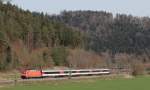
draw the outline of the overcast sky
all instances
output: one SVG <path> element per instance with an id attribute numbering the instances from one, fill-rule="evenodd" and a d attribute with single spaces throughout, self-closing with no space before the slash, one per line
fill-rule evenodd
<path id="1" fill-rule="evenodd" d="M 45 12 L 49 13 L 50 14 L 57 14 L 61 12 L 59 11 L 68 10 L 95 10 L 102 11 L 100 10 L 111 12 L 114 14 L 118 13 L 131 14 L 137 16 L 150 16 L 150 0 L 12 0 L 12 3 L 15 4 L 24 9 L 28 9 L 32 11 Z"/>

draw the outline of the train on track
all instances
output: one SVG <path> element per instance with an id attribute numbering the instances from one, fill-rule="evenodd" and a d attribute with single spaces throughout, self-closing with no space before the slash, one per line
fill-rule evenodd
<path id="1" fill-rule="evenodd" d="M 65 77 L 69 76 L 67 77 L 71 76 L 69 77 L 78 76 L 83 76 L 98 75 L 108 75 L 112 72 L 111 71 L 110 69 L 75 69 L 73 70 L 26 70 L 21 73 L 21 78 L 24 79 L 37 78 L 52 77 Z"/>

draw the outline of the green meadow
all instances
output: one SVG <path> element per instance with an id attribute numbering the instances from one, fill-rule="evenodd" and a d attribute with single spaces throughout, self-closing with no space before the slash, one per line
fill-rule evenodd
<path id="1" fill-rule="evenodd" d="M 150 77 L 138 77 L 134 78 L 126 79 L 119 78 L 121 79 L 100 79 L 98 78 L 94 79 L 90 79 L 74 80 L 68 80 L 54 81 L 40 82 L 24 84 L 18 84 L 20 85 L 6 87 L 0 88 L 2 90 L 150 90 Z"/>

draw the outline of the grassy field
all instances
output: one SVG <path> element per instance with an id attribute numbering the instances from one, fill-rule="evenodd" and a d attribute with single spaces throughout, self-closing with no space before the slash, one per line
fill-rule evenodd
<path id="1" fill-rule="evenodd" d="M 136 77 L 138 78 L 126 79 L 98 79 L 100 78 L 93 79 L 89 79 L 75 80 L 71 80 L 57 81 L 41 82 L 29 84 L 28 82 L 28 84 L 13 86 L 2 88 L 0 88 L 0 90 L 150 90 L 150 77 Z"/>

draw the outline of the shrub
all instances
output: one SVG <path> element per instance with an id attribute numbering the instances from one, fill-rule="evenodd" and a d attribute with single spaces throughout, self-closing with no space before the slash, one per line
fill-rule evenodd
<path id="1" fill-rule="evenodd" d="M 52 54 L 51 55 L 55 65 L 58 66 L 63 66 L 67 65 L 67 59 L 66 61 L 68 54 L 68 52 L 65 47 L 56 47 L 52 49 Z"/>
<path id="2" fill-rule="evenodd" d="M 139 62 L 135 62 L 137 63 L 132 64 L 132 75 L 134 76 L 143 75 L 145 70 L 144 67 L 145 66 L 141 63 Z"/>
<path id="3" fill-rule="evenodd" d="M 67 59 L 69 63 L 69 66 L 70 64 L 72 68 L 99 68 L 107 66 L 106 65 L 104 58 L 104 57 L 97 54 L 91 51 L 90 53 L 90 51 L 86 51 L 82 49 L 73 49 L 72 51 L 71 49 L 69 55 Z"/>

